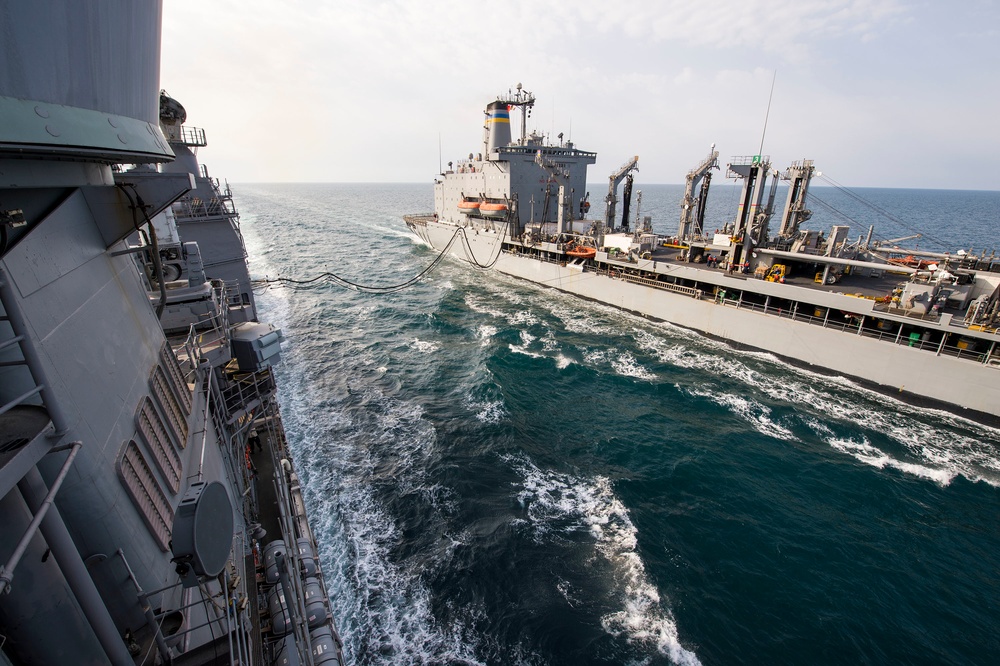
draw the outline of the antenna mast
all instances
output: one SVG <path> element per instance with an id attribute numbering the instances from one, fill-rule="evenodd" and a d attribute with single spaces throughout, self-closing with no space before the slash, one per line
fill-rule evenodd
<path id="1" fill-rule="evenodd" d="M 776 69 L 773 74 L 772 81 L 765 118 L 760 147 L 758 154 L 763 155 L 763 148 L 770 108 L 772 99 L 776 76 Z"/>
<path id="2" fill-rule="evenodd" d="M 523 89 L 522 85 L 518 83 L 515 88 L 516 92 L 509 90 L 506 96 L 502 95 L 498 96 L 497 101 L 505 103 L 510 107 L 518 107 L 521 112 L 521 136 L 519 142 L 523 146 L 526 133 L 526 122 L 531 113 L 535 100 L 534 95 L 530 92 Z"/>

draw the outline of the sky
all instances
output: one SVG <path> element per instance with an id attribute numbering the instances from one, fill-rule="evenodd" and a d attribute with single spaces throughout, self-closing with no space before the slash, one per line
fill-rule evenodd
<path id="1" fill-rule="evenodd" d="M 520 83 L 538 99 L 527 126 L 554 138 L 561 132 L 581 149 L 599 153 L 587 180 L 599 183 L 631 157 L 639 155 L 639 182 L 680 184 L 716 143 L 723 165 L 736 156 L 764 154 L 781 170 L 795 160 L 812 159 L 824 175 L 845 186 L 1000 190 L 1000 2 L 993 0 L 934 1 L 872 0 L 664 0 L 361 0 L 164 0 L 160 86 L 186 107 L 189 125 L 206 129 L 209 145 L 198 155 L 212 175 L 233 182 L 431 182 L 442 165 L 482 151 L 485 105 Z"/>

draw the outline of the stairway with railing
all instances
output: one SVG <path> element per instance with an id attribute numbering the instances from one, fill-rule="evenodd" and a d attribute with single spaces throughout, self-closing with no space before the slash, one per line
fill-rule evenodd
<path id="1" fill-rule="evenodd" d="M 29 330 L 20 309 L 8 276 L 0 268 L 0 367 L 8 377 L 5 385 L 21 384 L 26 390 L 14 389 L 18 394 L 6 398 L 0 406 L 0 497 L 6 495 L 51 449 L 66 430 L 66 421 L 52 393 L 38 354 L 30 338 Z"/>
<path id="2" fill-rule="evenodd" d="M 123 662 L 128 656 L 114 623 L 74 543 L 54 501 L 83 444 L 78 441 L 58 445 L 68 428 L 68 423 L 52 390 L 8 274 L 0 267 L 0 368 L 12 378 L 16 375 L 27 390 L 6 398 L 0 409 L 0 497 L 6 497 L 16 487 L 32 517 L 7 561 L 0 568 L 0 594 L 9 592 L 15 581 L 15 571 L 36 535 L 40 531 L 66 581 L 109 659 Z M 55 476 L 47 485 L 36 465 L 46 456 L 69 451 Z"/>

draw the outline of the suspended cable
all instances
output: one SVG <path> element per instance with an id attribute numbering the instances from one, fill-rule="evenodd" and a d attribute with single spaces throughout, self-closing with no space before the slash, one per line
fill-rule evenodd
<path id="1" fill-rule="evenodd" d="M 949 244 L 945 241 L 930 234 L 904 221 L 877 205 L 865 199 L 856 193 L 824 174 L 820 178 L 845 195 L 857 202 L 870 208 L 904 229 L 911 232 L 920 234 L 924 238 L 944 249 L 948 248 Z M 880 237 L 880 240 L 889 240 L 884 237 Z"/>
<path id="2" fill-rule="evenodd" d="M 422 271 L 413 277 L 399 284 L 387 286 L 369 285 L 360 284 L 331 272 L 324 272 L 312 278 L 300 280 L 282 277 L 257 279 L 253 281 L 253 289 L 268 288 L 274 286 L 292 289 L 306 289 L 326 284 L 333 284 L 359 292 L 385 294 L 397 292 L 414 285 L 435 270 L 448 253 L 460 235 L 470 262 L 477 269 L 490 269 L 496 264 L 502 252 L 502 243 L 506 238 L 507 226 L 505 223 L 503 236 L 499 240 L 501 248 L 489 263 L 485 264 L 476 259 L 468 239 L 466 228 L 458 227 L 447 244 L 433 261 Z"/>
<path id="3" fill-rule="evenodd" d="M 858 225 L 862 225 L 862 223 L 854 219 L 828 202 L 822 199 L 815 194 L 815 191 L 810 191 L 809 196 L 809 200 L 817 203 L 826 210 L 836 216 L 844 220 Z"/>
<path id="4" fill-rule="evenodd" d="M 459 227 L 463 240 L 464 247 L 471 264 L 475 267 L 481 269 L 491 269 L 497 262 L 502 252 L 502 244 L 506 238 L 507 232 L 508 224 L 504 224 L 503 235 L 499 240 L 500 248 L 495 257 L 487 264 L 482 264 L 475 258 L 474 253 L 468 239 L 465 228 Z"/>

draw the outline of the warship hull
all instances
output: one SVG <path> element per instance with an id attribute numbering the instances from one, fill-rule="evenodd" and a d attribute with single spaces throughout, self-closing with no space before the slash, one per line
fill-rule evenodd
<path id="1" fill-rule="evenodd" d="M 86 664 L 199 666 L 203 664 L 343 664 L 342 642 L 334 626 L 327 587 L 280 414 L 273 366 L 280 361 L 281 330 L 258 320 L 238 215 L 229 192 L 194 156 L 207 143 L 204 130 L 185 125 L 186 110 L 159 88 L 160 3 L 117 0 L 81 4 L 40 0 L 5 4 L 0 21 L 7 58 L 0 75 L 0 414 L 0 664 Z"/>

